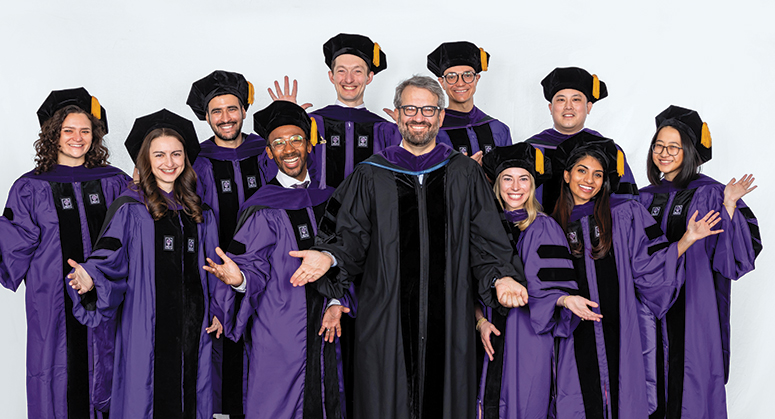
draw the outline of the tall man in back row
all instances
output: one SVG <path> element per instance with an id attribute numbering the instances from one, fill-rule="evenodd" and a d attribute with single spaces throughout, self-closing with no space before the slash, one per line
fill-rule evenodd
<path id="1" fill-rule="evenodd" d="M 527 291 L 512 278 L 524 279 L 509 261 L 512 249 L 502 228 L 490 187 L 480 167 L 471 159 L 435 140 L 444 116 L 444 95 L 435 79 L 415 75 L 397 86 L 394 101 L 399 129 L 403 138 L 400 146 L 390 147 L 361 163 L 331 197 L 320 225 L 314 250 L 290 253 L 304 260 L 290 281 L 297 286 L 311 282 L 322 294 L 332 298 L 341 297 L 354 276 L 364 273 L 358 293 L 358 314 L 355 320 L 355 355 L 354 417 L 359 419 L 380 418 L 474 418 L 476 393 L 474 295 L 478 295 L 489 305 L 519 306 L 527 303 Z M 333 266 L 339 269 L 338 274 L 318 279 Z"/>

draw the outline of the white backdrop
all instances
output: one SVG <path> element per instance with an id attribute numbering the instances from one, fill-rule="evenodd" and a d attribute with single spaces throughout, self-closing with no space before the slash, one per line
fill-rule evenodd
<path id="1" fill-rule="evenodd" d="M 771 65 L 775 64 L 775 27 L 770 20 L 775 13 L 773 2 L 761 0 L 679 2 L 660 0 L 637 4 L 612 0 L 532 2 L 502 1 L 397 1 L 372 5 L 367 2 L 252 1 L 161 1 L 137 0 L 130 2 L 31 0 L 3 5 L 0 20 L 0 120 L 7 129 L 0 158 L 0 196 L 3 202 L 14 179 L 33 168 L 33 147 L 39 128 L 35 112 L 51 90 L 83 86 L 103 104 L 109 117 L 111 162 L 131 174 L 132 164 L 122 144 L 135 118 L 165 107 L 195 121 L 194 113 L 185 104 L 191 83 L 217 69 L 241 72 L 256 86 L 256 102 L 249 110 L 250 115 L 270 103 L 265 88 L 285 74 L 300 80 L 299 99 L 319 107 L 333 103 L 336 94 L 327 78 L 321 44 L 338 32 L 364 33 L 380 44 L 388 56 L 388 69 L 376 77 L 366 92 L 366 105 L 376 113 L 391 105 L 395 84 L 414 73 L 429 75 L 425 56 L 443 41 L 469 40 L 491 53 L 490 70 L 482 74 L 475 102 L 478 107 L 509 125 L 515 142 L 552 125 L 539 81 L 556 66 L 583 66 L 607 83 L 610 97 L 595 104 L 586 125 L 615 140 L 625 149 L 639 185 L 646 185 L 644 158 L 654 129 L 654 116 L 671 104 L 697 109 L 709 126 L 714 140 L 714 159 L 703 167 L 705 173 L 723 182 L 753 171 L 760 187 L 745 199 L 759 217 L 764 244 L 756 270 L 734 285 L 732 307 L 732 371 L 727 390 L 731 418 L 764 418 L 775 409 L 775 359 L 769 350 L 775 343 L 771 313 L 775 284 L 765 279 L 775 267 L 770 244 L 775 232 L 765 216 L 775 201 L 768 191 L 775 175 L 768 154 L 774 150 L 769 137 L 756 128 L 768 128 L 774 119 L 766 116 L 775 94 Z M 5 325 L 0 343 L 0 402 L 4 417 L 21 418 L 26 416 L 25 371 L 26 324 L 23 285 L 17 293 L 0 289 L 0 317 Z M 212 135 L 205 123 L 196 123 L 201 140 Z M 249 116 L 244 130 L 253 130 Z"/>

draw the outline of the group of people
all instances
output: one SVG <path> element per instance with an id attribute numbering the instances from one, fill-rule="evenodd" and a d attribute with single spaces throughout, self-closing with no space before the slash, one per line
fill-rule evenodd
<path id="1" fill-rule="evenodd" d="M 387 64 L 386 53 L 365 35 L 338 34 L 322 46 L 337 101 L 312 113 L 296 103 L 296 84 L 270 87 L 271 104 L 253 115 L 255 135 L 241 132 L 255 89 L 241 74 L 219 70 L 193 83 L 186 103 L 214 134 L 200 144 L 191 120 L 164 109 L 136 120 L 124 144 L 136 166 L 132 177 L 108 164 L 106 110 L 83 88 L 53 91 L 38 110 L 41 126 L 34 169 L 13 184 L 0 224 L 0 282 L 14 291 L 25 280 L 27 308 L 27 393 L 29 418 L 211 418 L 216 412 L 238 418 L 726 418 L 725 384 L 729 373 L 729 310 L 731 282 L 753 269 L 761 244 L 757 220 L 741 198 L 756 188 L 751 174 L 722 185 L 698 170 L 711 156 L 710 130 L 695 111 L 671 105 L 658 116 L 647 159 L 649 186 L 639 190 L 621 147 L 584 125 L 593 103 L 608 96 L 605 83 L 581 68 L 556 68 L 541 83 L 555 125 L 525 141 L 514 143 L 507 126 L 474 106 L 476 86 L 489 63 L 489 53 L 469 42 L 445 42 L 428 55 L 428 68 L 438 79 L 416 75 L 398 84 L 388 120 L 364 109 L 364 89 Z"/>

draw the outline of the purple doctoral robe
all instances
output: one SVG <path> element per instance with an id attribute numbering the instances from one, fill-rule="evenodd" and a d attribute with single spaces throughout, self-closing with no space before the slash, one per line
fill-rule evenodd
<path id="1" fill-rule="evenodd" d="M 276 175 L 277 168 L 273 160 L 269 159 L 265 151 L 266 140 L 255 134 L 243 134 L 244 142 L 237 148 L 220 147 L 215 142 L 213 137 L 201 143 L 201 150 L 193 167 L 198 176 L 197 185 L 198 193 L 213 210 L 219 231 L 219 246 L 226 251 L 235 231 L 240 206 L 260 188 Z M 213 335 L 213 374 L 212 379 L 214 412 L 218 413 L 231 414 L 242 414 L 246 396 L 248 355 L 242 339 L 237 342 L 232 342 L 223 337 L 216 339 Z M 229 395 L 223 399 L 222 394 Z"/>
<path id="2" fill-rule="evenodd" d="M 562 134 L 553 128 L 549 128 L 524 141 L 542 150 L 546 159 L 551 159 L 557 146 L 574 135 Z M 543 206 L 545 211 L 549 214 L 553 211 L 555 203 L 558 198 L 563 174 L 562 170 L 553 171 L 552 179 L 537 187 L 536 192 L 536 196 L 538 200 Z M 630 199 L 637 196 L 638 191 L 635 179 L 622 148 L 616 145 L 617 149 L 623 153 L 624 157 L 624 175 L 620 178 L 620 182 L 617 190 L 614 195 L 624 199 Z M 588 128 L 582 130 L 597 136 L 602 136 L 601 134 Z"/>
<path id="3" fill-rule="evenodd" d="M 572 260 L 563 231 L 553 219 L 542 213 L 522 232 L 514 224 L 528 217 L 524 209 L 505 213 L 507 231 L 511 236 L 514 254 L 524 266 L 529 298 L 528 306 L 510 309 L 507 316 L 487 307 L 488 317 L 500 332 L 500 336 L 491 335 L 491 342 L 495 350 L 494 361 L 485 356 L 483 373 L 479 393 L 479 419 L 499 419 L 547 418 L 549 410 L 553 370 L 554 337 L 568 337 L 580 320 L 569 310 L 556 307 L 557 299 L 569 293 L 577 294 L 577 287 Z"/>
<path id="4" fill-rule="evenodd" d="M 325 344 L 318 334 L 326 303 L 325 298 L 310 286 L 292 287 L 290 277 L 300 265 L 300 259 L 289 256 L 290 251 L 308 249 L 313 243 L 317 228 L 317 221 L 322 215 L 325 203 L 333 191 L 331 187 L 320 189 L 315 181 L 306 189 L 286 189 L 274 180 L 245 202 L 241 214 L 239 226 L 229 249 L 229 255 L 244 273 L 247 290 L 241 305 L 237 310 L 234 304 L 234 292 L 230 290 L 218 299 L 224 307 L 224 327 L 229 338 L 236 339 L 247 331 L 251 337 L 251 357 L 246 414 L 246 418 L 343 418 L 343 385 L 340 380 L 337 344 Z"/>
<path id="5" fill-rule="evenodd" d="M 397 145 L 401 142 L 401 137 L 396 124 L 388 121 L 364 108 L 353 108 L 331 105 L 310 113 L 316 120 L 318 130 L 322 137 L 311 153 L 310 166 L 310 175 L 322 185 L 336 188 L 353 170 L 356 165 L 372 155 L 381 151 L 390 146 Z"/>
<path id="6" fill-rule="evenodd" d="M 205 330 L 210 324 L 213 316 L 223 317 L 210 303 L 216 288 L 226 286 L 203 270 L 206 256 L 220 262 L 214 252 L 217 242 L 217 227 L 211 210 L 203 204 L 204 223 L 197 223 L 177 205 L 172 205 L 166 215 L 155 222 L 143 203 L 143 195 L 129 188 L 111 205 L 103 230 L 92 254 L 82 266 L 93 279 L 97 296 L 96 307 L 75 304 L 73 313 L 81 323 L 93 326 L 115 315 L 119 323 L 116 338 L 110 417 L 133 419 L 189 418 L 212 419 L 211 361 L 211 340 Z M 79 299 L 78 293 L 68 287 L 74 302 Z"/>
<path id="7" fill-rule="evenodd" d="M 593 214 L 594 201 L 574 207 L 565 235 L 571 244 L 583 243 L 583 256 L 573 258 L 580 295 L 599 304 L 599 308 L 591 309 L 603 315 L 602 322 L 580 322 L 570 338 L 560 340 L 557 373 L 556 418 L 601 418 L 628 419 L 647 418 L 649 413 L 639 320 L 639 300 L 661 318 L 677 297 L 684 278 L 683 259 L 677 258 L 677 243 L 669 244 L 659 227 L 641 204 L 633 200 L 622 200 L 612 197 L 611 202 L 612 234 L 612 251 L 601 259 L 593 260 L 590 251 L 599 240 Z"/>
<path id="8" fill-rule="evenodd" d="M 687 222 L 696 210 L 699 218 L 712 210 L 721 213 L 721 223 L 715 227 L 725 230 L 722 234 L 709 236 L 696 243 L 687 250 L 685 272 L 687 279 L 677 300 L 664 317 L 657 319 L 647 310 L 644 317 L 644 351 L 649 382 L 649 402 L 655 418 L 727 418 L 725 385 L 729 375 L 730 340 L 730 301 L 731 281 L 754 269 L 754 261 L 762 248 L 757 219 L 741 199 L 731 220 L 723 204 L 725 185 L 701 174 L 685 188 L 680 190 L 667 180 L 640 190 L 640 200 L 664 231 L 670 243 L 679 240 L 686 230 Z"/>
<path id="9" fill-rule="evenodd" d="M 502 122 L 487 115 L 475 106 L 470 112 L 461 112 L 445 108 L 445 117 L 437 138 L 437 142 L 446 144 L 455 150 L 471 156 L 481 150 L 484 154 L 488 153 L 497 146 L 499 147 L 512 145 L 512 140 L 509 128 Z"/>
<path id="10" fill-rule="evenodd" d="M 95 376 L 110 376 L 113 372 L 111 355 L 115 323 L 108 322 L 97 329 L 86 328 L 75 321 L 64 275 L 69 270 L 68 257 L 82 263 L 92 250 L 109 205 L 132 180 L 120 170 L 110 166 L 90 169 L 57 165 L 50 171 L 39 175 L 29 172 L 16 181 L 11 189 L 0 224 L 0 283 L 15 292 L 24 279 L 26 288 L 27 340 L 27 389 L 28 417 L 33 418 L 94 418 L 94 409 L 105 411 L 109 408 L 109 388 L 100 387 L 101 380 L 94 380 Z M 83 297 L 88 303 L 93 303 L 94 294 L 90 293 Z"/>

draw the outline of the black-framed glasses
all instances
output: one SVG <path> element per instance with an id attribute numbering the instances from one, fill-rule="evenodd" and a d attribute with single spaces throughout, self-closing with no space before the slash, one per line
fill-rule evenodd
<path id="1" fill-rule="evenodd" d="M 405 116 L 410 117 L 416 116 L 419 108 L 423 117 L 433 117 L 441 108 L 434 106 L 424 106 L 420 107 L 411 105 L 404 106 L 400 106 L 399 108 Z"/>
<path id="2" fill-rule="evenodd" d="M 664 146 L 664 145 L 655 143 L 651 145 L 651 149 L 654 154 L 658 155 L 662 154 L 663 150 L 667 149 L 668 155 L 672 156 L 676 156 L 683 148 L 673 145 Z"/>
<path id="3" fill-rule="evenodd" d="M 304 137 L 298 134 L 290 136 L 288 139 L 278 138 L 271 142 L 271 146 L 273 150 L 281 150 L 285 148 L 287 143 L 289 143 L 295 148 L 301 148 L 304 143 Z"/>
<path id="4" fill-rule="evenodd" d="M 458 80 L 459 76 L 462 76 L 462 80 L 467 84 L 471 84 L 475 79 L 477 73 L 470 71 L 466 71 L 462 73 L 458 73 L 452 72 L 448 73 L 443 76 L 445 80 L 448 84 L 455 84 Z"/>

